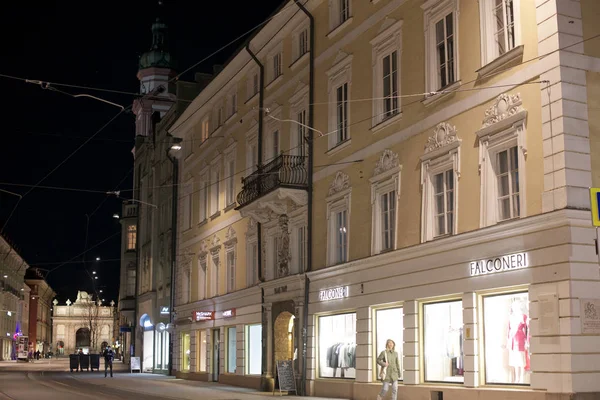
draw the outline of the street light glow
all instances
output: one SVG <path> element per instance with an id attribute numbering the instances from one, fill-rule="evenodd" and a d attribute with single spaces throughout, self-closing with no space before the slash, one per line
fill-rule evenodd
<path id="1" fill-rule="evenodd" d="M 96 273 L 96 271 L 91 272 L 95 275 Z"/>
<path id="2" fill-rule="evenodd" d="M 100 261 L 100 257 L 96 257 L 96 261 Z"/>
<path id="3" fill-rule="evenodd" d="M 114 215 L 113 213 L 113 218 L 118 219 L 120 218 L 119 214 L 115 213 Z"/>
<path id="4" fill-rule="evenodd" d="M 93 278 L 98 279 L 98 277 L 96 276 Z"/>
<path id="5" fill-rule="evenodd" d="M 182 146 L 181 148 L 181 145 L 177 144 L 175 144 L 171 146 L 171 150 L 175 150 L 176 151 L 181 150 Z"/>

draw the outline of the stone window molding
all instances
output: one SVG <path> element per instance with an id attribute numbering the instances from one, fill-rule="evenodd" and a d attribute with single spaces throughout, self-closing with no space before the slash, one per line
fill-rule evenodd
<path id="1" fill-rule="evenodd" d="M 435 127 L 432 135 L 428 137 L 428 140 L 424 148 L 424 154 L 420 157 L 421 165 L 422 205 L 421 232 L 421 242 L 433 240 L 435 237 L 435 210 L 433 178 L 437 175 L 445 172 L 449 170 L 453 172 L 453 222 L 451 227 L 451 231 L 446 234 L 455 234 L 457 231 L 457 221 L 458 181 L 460 177 L 460 148 L 462 140 L 458 138 L 456 127 L 446 122 L 442 122 Z"/>
<path id="2" fill-rule="evenodd" d="M 480 213 L 480 226 L 485 227 L 499 223 L 499 216 L 497 198 L 496 157 L 498 153 L 516 146 L 518 159 L 519 199 L 519 218 L 526 217 L 526 161 L 527 155 L 526 132 L 527 111 L 523 107 L 520 94 L 509 94 L 505 93 L 498 96 L 493 103 L 485 112 L 481 129 L 475 133 L 479 140 L 479 170 L 481 182 Z"/>
<path id="3" fill-rule="evenodd" d="M 377 36 L 370 42 L 372 49 L 372 60 L 373 92 L 372 112 L 373 117 L 372 126 L 374 127 L 390 118 L 396 117 L 401 114 L 401 98 L 397 97 L 397 112 L 390 117 L 386 117 L 384 111 L 384 87 L 383 66 L 384 58 L 391 56 L 395 51 L 397 68 L 396 73 L 396 81 L 398 97 L 401 95 L 401 63 L 402 41 L 402 30 L 403 20 L 397 21 L 391 18 L 386 18 L 381 26 Z"/>
<path id="4" fill-rule="evenodd" d="M 216 234 L 212 238 L 209 245 L 210 247 L 209 249 L 211 264 L 210 284 L 211 283 L 210 297 L 214 297 L 219 295 L 219 281 L 220 259 L 220 254 L 222 246 L 220 240 Z"/>
<path id="5" fill-rule="evenodd" d="M 436 44 L 436 23 L 449 14 L 453 12 L 454 42 L 454 83 L 460 82 L 459 53 L 459 0 L 429 0 L 420 6 L 424 12 L 424 23 L 425 45 L 426 49 L 425 54 L 425 82 L 426 92 L 430 93 L 429 97 L 444 95 L 443 93 L 435 94 L 442 88 L 438 80 Z"/>
<path id="6" fill-rule="evenodd" d="M 347 137 L 346 141 L 350 141 L 351 137 L 351 110 L 352 106 L 350 101 L 352 89 L 352 64 L 353 56 L 340 51 L 335 58 L 332 67 L 326 73 L 328 80 L 328 97 L 329 101 L 328 114 L 328 131 L 331 132 L 337 131 L 337 89 L 344 84 L 347 84 L 348 95 L 347 112 Z M 328 135 L 328 148 L 331 149 L 339 145 L 344 142 L 338 142 L 336 134 L 332 133 Z"/>
<path id="7" fill-rule="evenodd" d="M 395 216 L 392 229 L 394 238 L 392 247 L 387 249 L 387 251 L 396 249 L 398 226 L 397 222 L 398 202 L 400 196 L 402 167 L 399 163 L 399 159 L 398 154 L 386 148 L 382 153 L 374 168 L 373 175 L 369 180 L 371 187 L 372 230 L 371 239 L 371 255 L 377 254 L 383 251 L 382 219 L 381 215 L 382 211 L 381 201 L 382 195 L 395 191 L 394 204 Z"/>
<path id="8" fill-rule="evenodd" d="M 346 210 L 347 218 L 347 243 L 346 248 L 349 249 L 350 238 L 351 228 L 350 230 L 351 212 L 351 195 L 352 189 L 350 185 L 350 179 L 348 175 L 340 171 L 338 171 L 329 188 L 328 195 L 326 199 L 327 207 L 327 265 L 331 266 L 339 263 L 336 257 L 336 253 L 335 249 L 336 243 L 336 225 L 335 214 Z M 345 256 L 347 261 L 349 258 L 348 249 Z"/>
<path id="9" fill-rule="evenodd" d="M 308 86 L 303 83 L 300 83 L 289 101 L 290 105 L 290 111 L 289 120 L 301 122 L 308 125 Z M 305 139 L 307 128 L 293 122 L 290 126 L 290 154 L 295 155 L 307 155 L 307 144 Z M 299 113 L 303 113 L 304 117 L 304 121 L 299 121 Z"/>

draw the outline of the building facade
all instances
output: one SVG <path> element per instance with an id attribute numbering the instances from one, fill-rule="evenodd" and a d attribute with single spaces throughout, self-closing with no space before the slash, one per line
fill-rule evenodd
<path id="1" fill-rule="evenodd" d="M 42 271 L 36 268 L 29 268 L 25 274 L 25 282 L 30 289 L 29 304 L 28 326 L 29 330 L 29 349 L 33 352 L 39 351 L 43 354 L 53 350 L 52 331 L 52 320 L 51 315 L 52 301 L 56 294 L 48 284 L 45 279 Z"/>
<path id="2" fill-rule="evenodd" d="M 177 376 L 271 389 L 275 383 L 277 361 L 292 360 L 300 391 L 317 396 L 359 399 L 375 398 L 380 388 L 376 360 L 389 338 L 394 340 L 401 359 L 399 396 L 410 398 L 552 398 L 557 395 L 598 394 L 600 277 L 591 221 L 589 187 L 600 185 L 599 162 L 592 149 L 600 146 L 595 107 L 600 86 L 600 45 L 594 17 L 600 13 L 600 3 L 590 0 L 479 0 L 397 0 L 362 2 L 350 0 L 310 0 L 304 3 L 289 1 L 240 50 L 171 127 L 173 135 L 182 138 L 177 271 L 175 365 Z"/>
<path id="3" fill-rule="evenodd" d="M 5 238 L 0 236 L 0 361 L 16 359 L 16 337 L 28 334 L 28 321 L 29 317 L 28 310 L 29 299 L 28 295 L 29 289 L 24 283 L 25 272 L 29 266 L 16 250 Z"/>
<path id="4" fill-rule="evenodd" d="M 116 310 L 114 300 L 108 305 L 104 306 L 100 300 L 94 300 L 93 296 L 83 291 L 78 291 L 76 301 L 72 302 L 68 298 L 64 305 L 60 305 L 56 299 L 53 302 L 53 333 L 52 342 L 56 347 L 58 355 L 75 354 L 80 348 L 85 354 L 92 353 L 99 353 L 104 347 L 116 345 L 116 340 L 113 336 Z"/>
<path id="5" fill-rule="evenodd" d="M 148 372 L 167 373 L 169 369 L 171 310 L 171 277 L 173 245 L 172 229 L 173 221 L 173 191 L 178 189 L 173 184 L 173 164 L 168 155 L 168 151 L 175 142 L 168 133 L 168 128 L 198 93 L 210 76 L 203 74 L 196 74 L 194 82 L 174 81 L 175 74 L 174 63 L 168 51 L 167 25 L 158 20 L 152 26 L 153 42 L 150 50 L 141 56 L 137 78 L 140 82 L 140 93 L 144 96 L 134 102 L 133 111 L 136 116 L 136 139 L 134 151 L 134 198 L 123 205 L 122 227 L 123 233 L 121 275 L 121 299 L 122 339 L 124 347 L 129 346 L 128 354 L 140 357 L 143 371 Z"/>

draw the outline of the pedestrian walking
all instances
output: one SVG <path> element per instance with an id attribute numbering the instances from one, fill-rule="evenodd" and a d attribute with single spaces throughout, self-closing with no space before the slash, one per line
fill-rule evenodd
<path id="1" fill-rule="evenodd" d="M 398 354 L 395 350 L 395 342 L 389 338 L 386 342 L 386 349 L 381 352 L 377 359 L 377 363 L 381 368 L 379 376 L 383 383 L 382 388 L 376 399 L 381 400 L 386 394 L 391 383 L 392 389 L 392 400 L 397 400 L 397 392 L 400 369 L 400 363 Z"/>
<path id="2" fill-rule="evenodd" d="M 104 350 L 103 354 L 105 363 L 105 379 L 107 376 L 108 368 L 110 368 L 110 376 L 113 377 L 113 367 L 114 353 L 112 347 L 108 346 L 104 349 Z"/>

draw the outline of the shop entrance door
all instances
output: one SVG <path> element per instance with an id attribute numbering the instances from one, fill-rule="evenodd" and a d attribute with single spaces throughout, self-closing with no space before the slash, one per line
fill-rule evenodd
<path id="1" fill-rule="evenodd" d="M 213 343 L 212 350 L 212 381 L 217 382 L 219 381 L 220 357 L 220 329 L 212 329 L 212 345 Z"/>

